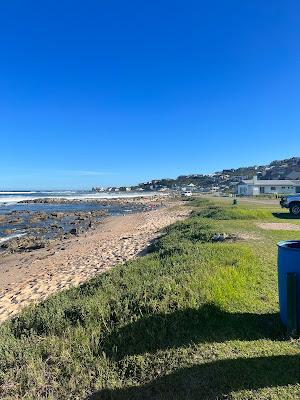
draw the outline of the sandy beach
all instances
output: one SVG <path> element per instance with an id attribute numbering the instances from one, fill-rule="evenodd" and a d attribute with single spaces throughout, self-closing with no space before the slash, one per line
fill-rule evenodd
<path id="1" fill-rule="evenodd" d="M 77 285 L 98 274 L 106 271 L 115 265 L 136 257 L 144 251 L 154 238 L 158 237 L 160 230 L 178 220 L 185 218 L 190 211 L 184 207 L 179 207 L 180 203 L 170 202 L 160 209 L 123 216 L 105 218 L 102 224 L 90 231 L 78 237 L 71 238 L 65 241 L 58 241 L 49 248 L 41 249 L 29 253 L 13 254 L 3 258 L 0 263 L 0 321 L 6 320 L 19 312 L 22 308 L 31 303 L 42 301 L 51 294 L 66 288 Z"/>

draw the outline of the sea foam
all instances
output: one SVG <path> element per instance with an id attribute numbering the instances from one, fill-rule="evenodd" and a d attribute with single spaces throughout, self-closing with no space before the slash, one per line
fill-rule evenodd
<path id="1" fill-rule="evenodd" d="M 15 233 L 17 234 L 13 234 L 2 238 L 0 238 L 0 245 L 12 239 L 22 237 L 28 235 L 25 233 Z"/>

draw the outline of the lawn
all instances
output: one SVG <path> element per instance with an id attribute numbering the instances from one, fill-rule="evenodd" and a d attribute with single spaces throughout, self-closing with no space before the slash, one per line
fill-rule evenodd
<path id="1" fill-rule="evenodd" d="M 107 273 L 100 275 L 77 288 L 62 292 L 37 306 L 27 308 L 19 316 L 0 327 L 0 397 L 4 399 L 160 399 L 169 400 L 190 399 L 300 399 L 300 342 L 287 338 L 279 320 L 276 263 L 276 244 L 279 240 L 300 238 L 300 230 L 263 230 L 257 223 L 283 222 L 300 226 L 300 220 L 292 219 L 275 205 L 243 203 L 233 207 L 228 199 L 187 201 L 188 206 L 194 209 L 191 217 L 166 229 L 163 236 L 153 245 L 149 254 L 131 262 L 118 266 Z M 230 239 L 215 243 L 215 235 L 221 233 Z"/>

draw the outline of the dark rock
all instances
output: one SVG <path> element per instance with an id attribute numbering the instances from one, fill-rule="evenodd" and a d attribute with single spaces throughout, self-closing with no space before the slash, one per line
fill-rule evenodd
<path id="1" fill-rule="evenodd" d="M 57 218 L 63 218 L 64 217 L 64 213 L 60 212 L 54 212 L 56 213 L 51 213 L 51 216 Z"/>
<path id="2" fill-rule="evenodd" d="M 17 224 L 21 222 L 23 220 L 20 218 L 15 218 L 17 219 L 12 219 L 8 221 L 8 224 Z"/>
<path id="3" fill-rule="evenodd" d="M 35 213 L 29 220 L 30 223 L 34 223 L 46 220 L 50 217 L 49 216 L 47 213 Z"/>
<path id="4" fill-rule="evenodd" d="M 25 252 L 43 248 L 45 247 L 46 243 L 44 240 L 36 238 L 37 237 L 28 236 L 26 237 L 16 238 L 8 241 L 2 244 L 0 247 L 9 251 L 12 253 L 19 252 Z"/>

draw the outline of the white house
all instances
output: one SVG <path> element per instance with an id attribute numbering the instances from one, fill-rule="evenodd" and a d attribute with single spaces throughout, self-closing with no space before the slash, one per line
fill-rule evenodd
<path id="1" fill-rule="evenodd" d="M 187 185 L 187 189 L 191 191 L 195 191 L 197 189 L 196 185 L 195 185 L 192 183 L 191 183 Z"/>
<path id="2" fill-rule="evenodd" d="M 269 194 L 289 194 L 300 193 L 300 180 L 296 181 L 290 180 L 259 180 L 255 177 L 250 180 L 244 180 L 240 182 L 237 186 L 237 194 L 242 195 L 251 196 Z"/>

